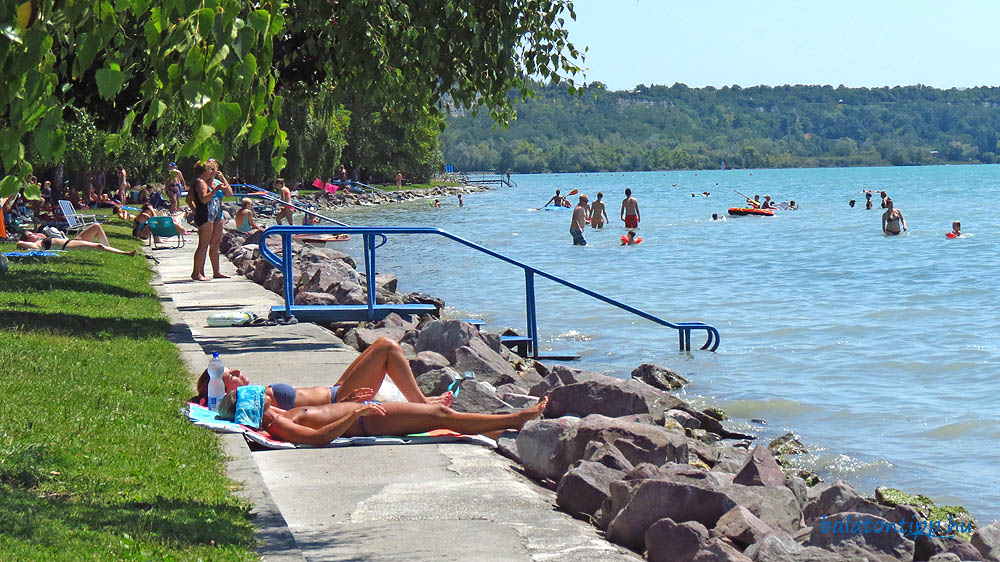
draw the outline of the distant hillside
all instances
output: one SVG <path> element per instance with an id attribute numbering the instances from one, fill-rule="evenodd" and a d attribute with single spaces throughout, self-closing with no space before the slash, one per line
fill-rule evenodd
<path id="1" fill-rule="evenodd" d="M 689 88 L 685 85 L 641 87 L 629 92 L 609 91 L 595 82 L 580 96 L 569 95 L 563 87 L 539 86 L 536 98 L 518 107 L 518 118 L 507 131 L 494 127 L 488 115 L 452 115 L 441 138 L 446 162 L 461 170 L 511 169 L 516 172 L 564 172 L 718 168 L 722 162 L 733 168 L 899 165 L 997 161 L 997 132 L 1000 128 L 1000 87 L 943 90 L 922 86 L 867 89 L 824 86 Z"/>

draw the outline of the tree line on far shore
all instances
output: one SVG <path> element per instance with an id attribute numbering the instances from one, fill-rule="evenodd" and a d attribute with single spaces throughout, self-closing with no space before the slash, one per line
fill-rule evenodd
<path id="1" fill-rule="evenodd" d="M 690 88 L 685 85 L 638 87 L 630 91 L 610 91 L 597 81 L 584 88 L 581 96 L 571 94 L 559 86 L 538 86 L 536 96 L 519 106 L 517 120 L 505 131 L 484 116 L 454 111 L 441 138 L 446 162 L 464 170 L 510 170 L 523 173 L 552 172 L 632 171 L 674 169 L 709 169 L 721 167 L 753 168 L 915 165 L 951 163 L 993 163 L 998 161 L 997 131 L 1000 127 L 1000 88 L 986 87 L 941 90 L 925 86 L 862 88 L 807 86 Z"/>

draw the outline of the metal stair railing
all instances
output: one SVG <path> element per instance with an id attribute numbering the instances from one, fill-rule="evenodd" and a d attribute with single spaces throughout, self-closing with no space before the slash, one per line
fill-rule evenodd
<path id="1" fill-rule="evenodd" d="M 350 319 L 356 321 L 373 320 L 386 316 L 389 312 L 400 310 L 411 314 L 418 305 L 378 305 L 375 301 L 375 249 L 385 243 L 387 235 L 406 234 L 428 234 L 441 236 L 521 268 L 525 275 L 526 312 L 529 352 L 536 358 L 538 354 L 538 333 L 534 283 L 536 275 L 545 278 L 660 325 L 677 330 L 680 351 L 691 351 L 691 331 L 706 331 L 707 339 L 701 350 L 715 351 L 720 343 L 720 334 L 714 326 L 700 322 L 671 322 L 506 256 L 441 229 L 428 227 L 314 226 L 281 225 L 268 228 L 263 232 L 259 247 L 264 258 L 284 273 L 284 306 L 272 308 L 272 314 L 283 314 L 291 318 L 298 310 L 322 318 L 324 310 L 329 309 L 329 316 L 338 320 Z M 319 306 L 295 305 L 292 274 L 292 234 L 340 234 L 363 235 L 367 289 L 367 305 L 327 305 Z M 266 246 L 266 238 L 280 235 L 283 255 L 278 256 Z M 379 245 L 374 244 L 376 237 L 383 239 Z"/>
<path id="2" fill-rule="evenodd" d="M 347 224 L 325 216 L 303 207 L 294 202 L 289 203 L 281 200 L 279 195 L 273 192 L 259 188 L 251 184 L 233 184 L 233 187 L 249 187 L 258 190 L 257 192 L 239 194 L 239 197 L 246 197 L 259 199 L 270 202 L 277 205 L 285 205 L 304 213 L 312 218 L 326 221 L 341 226 L 351 226 Z"/>

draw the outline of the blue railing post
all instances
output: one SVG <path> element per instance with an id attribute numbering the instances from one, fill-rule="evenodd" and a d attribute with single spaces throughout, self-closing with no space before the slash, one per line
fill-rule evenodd
<path id="1" fill-rule="evenodd" d="M 534 274 L 532 270 L 525 268 L 526 315 L 527 319 L 527 328 L 528 336 L 531 341 L 531 347 L 528 351 L 531 356 L 538 356 L 538 340 L 534 283 Z"/>
<path id="2" fill-rule="evenodd" d="M 369 320 L 375 320 L 374 307 L 376 303 L 375 270 L 374 233 L 366 233 L 363 235 L 364 243 L 365 265 L 368 314 Z"/>
<path id="3" fill-rule="evenodd" d="M 294 302 L 294 294 L 292 274 L 292 240 L 291 233 L 281 233 L 282 249 L 282 259 L 286 318 L 292 318 L 291 307 Z M 261 239 L 261 244 L 265 243 L 265 239 Z"/>

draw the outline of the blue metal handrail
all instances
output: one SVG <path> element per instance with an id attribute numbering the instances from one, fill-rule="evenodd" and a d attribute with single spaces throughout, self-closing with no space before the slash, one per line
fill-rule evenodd
<path id="1" fill-rule="evenodd" d="M 304 208 L 293 202 L 286 202 L 281 200 L 279 195 L 250 184 L 233 184 L 233 187 L 249 187 L 260 190 L 258 193 L 240 194 L 240 196 L 245 197 L 261 199 L 279 205 L 285 205 L 304 213 L 308 216 L 318 219 L 333 223 L 340 226 L 351 226 L 347 224 L 317 213 L 308 209 Z"/>
<path id="2" fill-rule="evenodd" d="M 294 299 L 292 272 L 292 234 L 362 234 L 364 241 L 368 315 L 371 320 L 375 317 L 375 238 L 393 234 L 432 234 L 439 235 L 523 269 L 525 274 L 526 308 L 527 328 L 532 352 L 537 355 L 538 345 L 538 335 L 534 288 L 534 276 L 538 275 L 658 324 L 678 330 L 680 351 L 691 351 L 691 331 L 704 330 L 707 334 L 706 343 L 699 349 L 715 351 L 720 343 L 720 334 L 713 326 L 700 322 L 670 322 L 618 301 L 464 239 L 441 229 L 428 227 L 350 227 L 281 225 L 270 227 L 263 232 L 259 247 L 264 258 L 270 263 L 283 271 L 285 314 L 291 318 Z M 266 240 L 271 235 L 281 236 L 282 254 L 286 259 L 277 255 L 267 247 Z"/>

